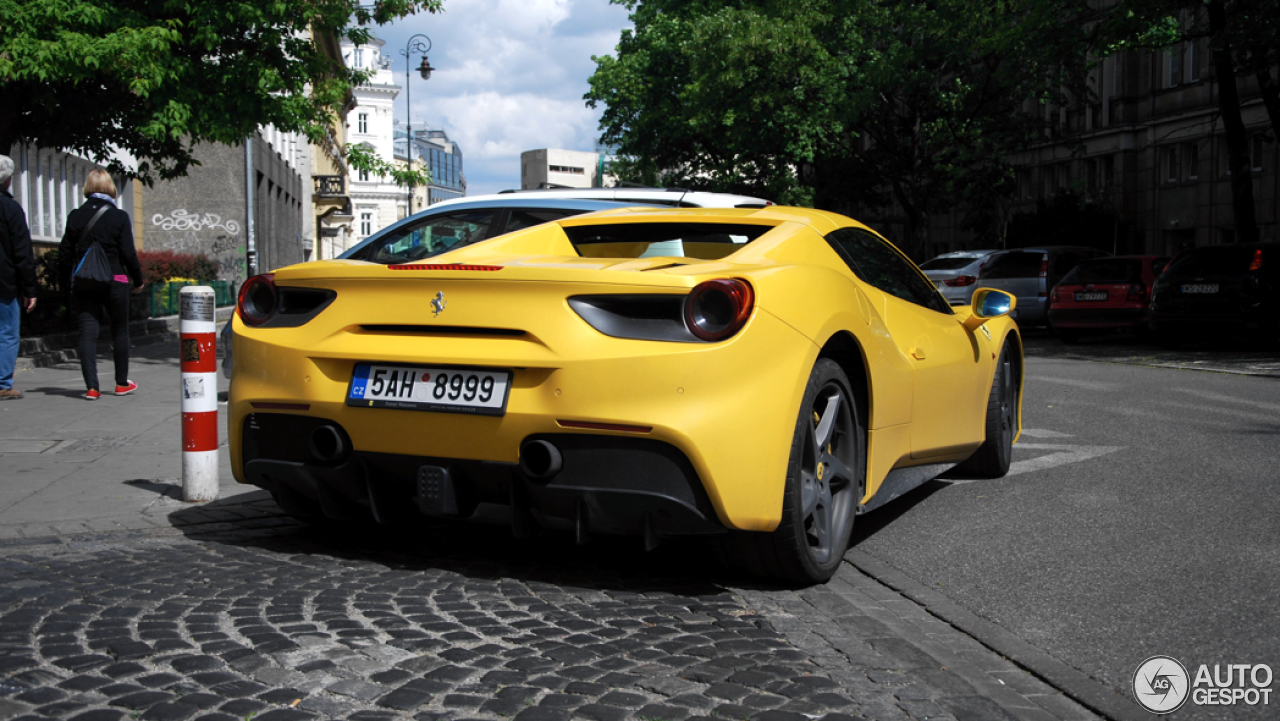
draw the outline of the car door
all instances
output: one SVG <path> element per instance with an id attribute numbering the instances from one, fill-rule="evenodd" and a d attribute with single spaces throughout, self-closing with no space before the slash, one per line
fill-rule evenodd
<path id="1" fill-rule="evenodd" d="M 977 338 L 965 329 L 946 301 L 914 265 L 887 242 L 870 232 L 859 228 L 845 228 L 831 233 L 827 238 L 859 277 L 881 292 L 881 311 L 890 335 L 912 369 L 914 391 L 911 427 L 912 458 L 928 458 L 964 452 L 982 439 L 984 432 L 983 422 L 987 390 L 982 378 L 991 364 L 980 356 Z"/>

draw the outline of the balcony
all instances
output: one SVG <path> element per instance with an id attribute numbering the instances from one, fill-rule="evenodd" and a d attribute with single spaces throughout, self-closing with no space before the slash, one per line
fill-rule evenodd
<path id="1" fill-rule="evenodd" d="M 315 195 L 322 197 L 341 197 L 346 195 L 345 185 L 346 177 L 342 175 L 313 175 L 314 191 Z"/>

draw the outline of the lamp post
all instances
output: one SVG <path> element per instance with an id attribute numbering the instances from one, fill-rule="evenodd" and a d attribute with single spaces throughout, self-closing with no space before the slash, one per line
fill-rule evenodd
<path id="1" fill-rule="evenodd" d="M 406 152 L 407 168 L 412 171 L 413 149 L 415 144 L 413 138 L 411 120 L 412 114 L 410 84 L 410 77 L 411 55 L 415 53 L 422 53 L 421 63 L 417 69 L 423 80 L 428 80 L 434 68 L 429 64 L 427 53 L 432 49 L 432 40 L 424 34 L 416 34 L 410 37 L 402 54 L 406 59 L 406 80 L 405 84 L 406 96 Z M 413 193 L 414 187 L 411 183 L 408 187 L 408 193 L 406 217 L 412 215 L 413 207 Z"/>

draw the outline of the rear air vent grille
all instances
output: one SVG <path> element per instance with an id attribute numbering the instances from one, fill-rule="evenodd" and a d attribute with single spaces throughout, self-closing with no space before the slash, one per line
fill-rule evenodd
<path id="1" fill-rule="evenodd" d="M 518 337 L 526 335 L 525 331 L 516 329 L 461 326 L 416 325 L 399 324 L 369 324 L 360 326 L 363 331 L 371 333 L 394 334 L 404 335 L 404 334 L 444 336 L 478 336 L 501 337 Z"/>

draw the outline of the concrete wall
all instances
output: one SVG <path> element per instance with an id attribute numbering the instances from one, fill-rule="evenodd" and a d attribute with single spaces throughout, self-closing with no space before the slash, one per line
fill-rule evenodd
<path id="1" fill-rule="evenodd" d="M 220 279 L 240 283 L 248 277 L 247 253 L 250 217 L 247 201 L 245 145 L 232 146 L 209 144 L 196 149 L 201 165 L 192 167 L 186 178 L 157 183 L 142 193 L 142 250 L 169 250 L 182 253 L 205 254 L 218 265 Z M 253 140 L 253 227 L 257 251 L 257 272 L 265 272 L 306 260 L 303 238 L 303 178 L 260 134 Z"/>

